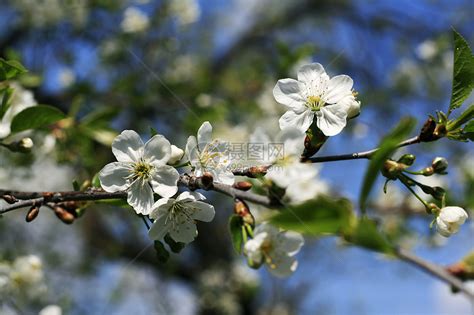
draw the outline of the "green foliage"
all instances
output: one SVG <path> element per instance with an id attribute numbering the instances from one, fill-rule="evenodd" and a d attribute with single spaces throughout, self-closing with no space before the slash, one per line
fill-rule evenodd
<path id="1" fill-rule="evenodd" d="M 333 235 L 341 232 L 349 226 L 353 215 L 351 203 L 346 199 L 332 199 L 326 196 L 320 196 L 317 198 L 306 202 L 301 205 L 285 207 L 279 214 L 271 218 L 270 222 L 275 225 L 287 230 L 293 230 L 304 234 L 316 236 L 323 235 Z"/>
<path id="2" fill-rule="evenodd" d="M 18 132 L 30 129 L 34 129 L 49 125 L 62 119 L 66 117 L 65 114 L 55 107 L 50 106 L 46 105 L 39 105 L 37 106 L 29 107 L 17 114 L 12 121 L 11 126 L 12 132 Z"/>
<path id="3" fill-rule="evenodd" d="M 0 81 L 9 80 L 14 78 L 20 74 L 28 72 L 27 71 L 27 69 L 19 62 L 15 60 L 6 60 L 2 58 L 0 58 Z"/>
<path id="4" fill-rule="evenodd" d="M 383 234 L 378 229 L 376 221 L 366 218 L 362 218 L 357 222 L 356 226 L 352 228 L 349 232 L 344 235 L 344 239 L 353 244 L 362 247 L 375 251 L 387 254 L 393 254 L 394 248 Z"/>
<path id="5" fill-rule="evenodd" d="M 471 93 L 474 86 L 474 57 L 468 44 L 464 38 L 457 31 L 453 29 L 454 45 L 454 59 L 453 76 L 452 95 L 448 115 L 455 109 L 461 106 L 464 101 Z"/>
<path id="6" fill-rule="evenodd" d="M 414 126 L 416 121 L 412 118 L 404 118 L 391 132 L 382 139 L 379 145 L 379 149 L 372 156 L 364 178 L 359 201 L 360 208 L 363 213 L 365 212 L 368 198 L 381 168 L 386 160 L 395 152 L 398 147 L 398 144 L 410 133 Z"/>
<path id="7" fill-rule="evenodd" d="M 474 141 L 474 120 L 472 121 L 471 121 L 464 127 L 463 131 L 463 135 L 468 139 L 472 141 Z"/>
<path id="8" fill-rule="evenodd" d="M 238 254 L 241 254 L 242 250 L 242 246 L 244 241 L 244 235 L 243 222 L 242 217 L 241 217 L 237 215 L 232 215 L 229 219 L 229 223 L 228 223 L 232 241 L 233 247 Z"/>
<path id="9" fill-rule="evenodd" d="M 1 89 L 0 90 L 0 94 L 3 94 L 3 97 L 0 106 L 0 120 L 3 118 L 6 112 L 10 106 L 10 102 L 13 95 L 13 94 L 14 89 L 8 86 Z"/>

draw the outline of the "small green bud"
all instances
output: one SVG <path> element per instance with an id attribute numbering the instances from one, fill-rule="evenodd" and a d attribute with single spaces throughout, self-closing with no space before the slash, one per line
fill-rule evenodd
<path id="1" fill-rule="evenodd" d="M 396 180 L 400 174 L 406 167 L 406 165 L 397 162 L 389 159 L 385 161 L 381 171 L 383 175 L 384 176 L 389 179 Z"/>
<path id="2" fill-rule="evenodd" d="M 399 158 L 397 162 L 400 163 L 404 164 L 408 166 L 411 166 L 414 162 L 416 160 L 416 156 L 415 156 L 412 154 L 405 154 Z"/>
<path id="3" fill-rule="evenodd" d="M 446 169 L 447 171 L 448 165 L 448 161 L 444 158 L 440 157 L 436 157 L 432 162 L 432 166 L 434 173 L 439 174 L 447 174 Z"/>
<path id="4" fill-rule="evenodd" d="M 422 170 L 422 175 L 426 176 L 430 176 L 434 174 L 435 172 L 433 167 L 431 166 L 429 167 L 427 167 Z"/>

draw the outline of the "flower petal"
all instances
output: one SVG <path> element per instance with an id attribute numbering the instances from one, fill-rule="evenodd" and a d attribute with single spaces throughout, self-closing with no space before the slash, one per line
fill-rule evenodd
<path id="1" fill-rule="evenodd" d="M 199 163 L 199 158 L 200 154 L 199 149 L 197 143 L 196 137 L 192 136 L 188 136 L 187 142 L 185 150 L 186 155 L 189 161 L 192 165 L 196 167 Z"/>
<path id="2" fill-rule="evenodd" d="M 287 231 L 283 232 L 280 232 L 277 237 L 276 241 L 278 245 L 277 246 L 288 255 L 292 256 L 299 252 L 299 251 L 304 244 L 304 240 L 303 236 L 299 233 L 298 233 L 291 231 Z"/>
<path id="3" fill-rule="evenodd" d="M 257 235 L 262 233 L 266 233 L 267 236 L 271 238 L 274 238 L 279 233 L 279 229 L 276 227 L 268 223 L 264 222 L 256 227 L 254 231 L 254 235 Z"/>
<path id="4" fill-rule="evenodd" d="M 294 257 L 292 257 L 285 255 L 281 255 L 283 256 L 272 257 L 271 256 L 272 260 L 270 264 L 266 264 L 268 270 L 274 275 L 278 277 L 287 277 L 289 276 L 297 269 L 298 263 Z"/>
<path id="5" fill-rule="evenodd" d="M 206 145 L 207 144 L 212 142 L 212 128 L 211 124 L 207 121 L 201 125 L 201 126 L 198 131 L 197 136 L 197 142 L 200 149 L 200 150 L 204 150 L 203 149 Z"/>
<path id="6" fill-rule="evenodd" d="M 306 134 L 297 128 L 292 127 L 288 127 L 281 130 L 281 132 L 277 135 L 275 139 L 275 143 L 284 143 L 284 153 L 285 157 L 288 156 L 300 156 L 304 149 L 304 142 Z"/>
<path id="7" fill-rule="evenodd" d="M 148 232 L 148 235 L 150 239 L 155 240 L 161 240 L 168 232 L 170 227 L 171 226 L 166 224 L 167 222 L 167 218 L 166 216 L 162 216 L 155 221 Z"/>
<path id="8" fill-rule="evenodd" d="M 226 185 L 230 185 L 234 184 L 235 180 L 235 176 L 231 171 L 224 168 L 225 169 L 220 169 L 214 173 L 217 175 L 214 177 L 214 181 L 218 183 L 221 183 Z"/>
<path id="9" fill-rule="evenodd" d="M 149 215 L 151 219 L 157 219 L 168 214 L 168 211 L 171 207 L 175 201 L 174 199 L 170 198 L 160 198 L 153 204 L 151 213 Z"/>
<path id="10" fill-rule="evenodd" d="M 162 165 L 164 166 L 157 167 L 154 172 L 152 181 L 150 182 L 153 188 L 153 191 L 163 197 L 172 197 L 178 190 L 177 183 L 179 179 L 179 173 L 174 167 L 166 165 Z"/>
<path id="11" fill-rule="evenodd" d="M 345 75 L 339 75 L 330 79 L 328 86 L 328 91 L 324 94 L 323 98 L 325 102 L 331 104 L 335 104 L 345 97 L 352 94 L 353 80 L 349 76 Z"/>
<path id="12" fill-rule="evenodd" d="M 130 164 L 121 162 L 115 162 L 105 165 L 99 173 L 99 178 L 101 183 L 101 187 L 108 192 L 112 192 L 125 191 L 129 186 L 127 178 L 132 171 Z"/>
<path id="13" fill-rule="evenodd" d="M 341 132 L 344 127 L 345 127 L 347 123 L 346 119 L 347 117 L 347 113 L 344 108 L 336 105 L 330 105 L 322 108 L 320 111 L 316 112 L 317 118 L 317 125 L 320 130 L 327 136 L 332 136 L 336 135 Z"/>
<path id="14" fill-rule="evenodd" d="M 196 191 L 183 191 L 176 199 L 176 201 L 189 202 L 194 201 L 205 200 L 206 198 L 205 196 L 200 193 Z"/>
<path id="15" fill-rule="evenodd" d="M 146 215 L 150 214 L 154 201 L 153 196 L 153 192 L 148 182 L 141 180 L 136 180 L 130 187 L 128 194 L 127 199 L 128 204 L 133 207 L 136 213 Z"/>
<path id="16" fill-rule="evenodd" d="M 189 243 L 193 241 L 197 235 L 197 230 L 196 225 L 193 221 L 188 219 L 183 215 L 182 215 L 178 222 L 174 222 L 174 224 L 168 222 L 168 225 L 172 225 L 169 228 L 169 233 L 172 238 L 177 242 Z"/>
<path id="17" fill-rule="evenodd" d="M 304 94 L 304 84 L 297 81 L 293 79 L 288 78 L 286 79 L 282 79 L 278 81 L 273 90 L 273 94 L 276 101 L 281 104 L 286 106 L 295 111 L 299 112 L 304 111 L 305 107 L 304 105 L 306 101 Z"/>
<path id="18" fill-rule="evenodd" d="M 169 141 L 165 137 L 161 135 L 155 135 L 148 141 L 146 143 L 144 147 L 143 157 L 148 160 L 150 164 L 159 165 L 163 165 L 167 163 L 171 155 L 171 145 Z"/>
<path id="19" fill-rule="evenodd" d="M 284 114 L 283 114 L 279 120 L 280 129 L 283 129 L 291 127 L 296 128 L 302 131 L 302 132 L 306 132 L 313 122 L 314 114 L 311 110 L 307 110 L 299 114 L 292 111 L 288 111 Z"/>
<path id="20" fill-rule="evenodd" d="M 310 63 L 312 64 L 307 64 L 300 67 L 297 74 L 298 80 L 299 81 L 303 82 L 307 85 L 311 85 L 320 80 L 321 75 L 326 73 L 324 67 L 319 63 Z"/>
<path id="21" fill-rule="evenodd" d="M 211 222 L 213 219 L 215 215 L 215 211 L 213 206 L 204 202 L 200 201 L 194 201 L 196 202 L 191 202 L 190 201 L 189 206 L 193 208 L 193 213 L 191 216 L 193 219 L 205 222 Z"/>
<path id="22" fill-rule="evenodd" d="M 135 131 L 131 130 L 125 130 L 115 138 L 112 144 L 112 151 L 118 162 L 134 162 L 139 160 L 143 153 L 143 148 L 144 144 L 140 137 Z"/>

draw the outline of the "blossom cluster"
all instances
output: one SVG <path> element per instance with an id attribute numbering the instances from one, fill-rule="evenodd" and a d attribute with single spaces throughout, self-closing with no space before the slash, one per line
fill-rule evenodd
<path id="1" fill-rule="evenodd" d="M 196 136 L 189 136 L 184 150 L 173 145 L 163 135 L 155 134 L 145 144 L 135 131 L 125 130 L 112 142 L 112 152 L 118 161 L 107 164 L 100 172 L 99 177 L 102 188 L 108 192 L 127 192 L 127 203 L 140 215 L 148 217 L 153 223 L 149 231 L 149 237 L 154 240 L 170 238 L 175 242 L 186 244 L 192 242 L 198 234 L 196 221 L 211 222 L 215 215 L 215 210 L 203 194 L 193 191 L 179 192 L 178 186 L 182 179 L 178 169 L 184 168 L 187 173 L 197 178 L 210 177 L 214 183 L 232 187 L 236 180 L 234 173 L 237 163 L 249 162 L 249 156 L 244 157 L 229 143 L 212 137 L 213 126 L 207 121 L 201 125 Z M 266 171 L 262 179 L 268 186 L 275 185 L 283 190 L 282 203 L 299 204 L 329 191 L 322 180 L 315 184 L 319 169 L 312 164 L 302 162 L 301 157 L 305 150 L 310 127 L 318 131 L 325 137 L 335 136 L 343 130 L 349 120 L 357 116 L 360 111 L 360 103 L 353 88 L 353 80 L 347 75 L 328 76 L 320 63 L 302 65 L 298 72 L 297 80 L 288 78 L 279 80 L 273 90 L 274 99 L 288 109 L 279 120 L 280 132 L 271 137 L 257 127 L 250 137 L 249 143 L 278 144 L 281 148 L 277 155 L 271 154 L 252 156 L 252 162 L 266 166 Z M 295 257 L 305 241 L 300 234 L 290 231 L 283 231 L 268 223 L 264 222 L 252 229 L 244 246 L 244 253 L 251 267 L 267 266 L 269 271 L 278 276 L 288 276 L 298 268 Z M 466 211 L 458 207 L 446 207 L 435 213 L 437 228 L 441 235 L 448 236 L 456 232 L 467 217 Z"/>

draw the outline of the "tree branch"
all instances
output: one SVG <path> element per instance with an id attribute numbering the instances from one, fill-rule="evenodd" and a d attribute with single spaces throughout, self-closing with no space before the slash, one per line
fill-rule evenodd
<path id="1" fill-rule="evenodd" d="M 309 161 L 312 163 L 317 163 L 337 161 L 347 160 L 362 159 L 370 159 L 373 154 L 379 150 L 379 148 L 374 149 L 362 152 L 346 154 L 329 156 L 313 157 L 307 159 L 304 161 Z M 417 136 L 406 140 L 399 143 L 397 147 L 402 147 L 422 142 L 419 136 Z"/>
<path id="2" fill-rule="evenodd" d="M 472 303 L 474 303 L 474 292 L 472 292 L 466 287 L 462 281 L 455 277 L 450 274 L 444 269 L 437 265 L 430 262 L 426 261 L 404 249 L 396 248 L 395 255 L 400 259 L 415 266 L 421 270 L 427 273 L 432 275 L 448 284 L 457 289 L 463 293 L 469 298 Z"/>

